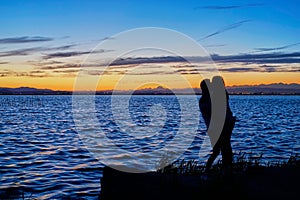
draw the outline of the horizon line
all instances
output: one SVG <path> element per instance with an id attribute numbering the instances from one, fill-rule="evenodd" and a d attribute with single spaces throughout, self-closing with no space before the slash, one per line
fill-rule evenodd
<path id="1" fill-rule="evenodd" d="M 161 89 L 178 90 L 184 90 L 191 89 L 196 90 L 201 89 L 200 87 L 186 88 L 168 88 L 160 86 L 155 87 L 143 88 L 136 90 L 132 89 L 120 90 L 109 89 L 103 90 L 76 90 L 78 91 L 72 90 L 68 90 L 54 89 L 42 87 L 26 86 L 19 86 L 17 87 L 0 87 L 0 89 L 13 89 L 26 88 L 44 90 L 48 90 L 60 92 L 110 92 L 114 91 L 123 92 L 138 91 L 149 90 L 153 90 L 161 88 Z M 266 85 L 264 86 L 273 85 L 300 85 L 300 83 L 294 82 L 290 83 L 278 82 L 274 82 L 272 83 L 268 83 L 252 84 L 254 85 L 249 84 L 233 85 L 225 86 L 225 88 L 244 87 L 250 87 L 261 86 Z"/>

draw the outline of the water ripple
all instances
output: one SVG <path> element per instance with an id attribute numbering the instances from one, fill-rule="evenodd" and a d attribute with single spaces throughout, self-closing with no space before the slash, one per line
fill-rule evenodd
<path id="1" fill-rule="evenodd" d="M 0 96 L 0 102 L 4 103 L 0 108 L 0 181 L 0 190 L 12 187 L 21 188 L 33 194 L 32 198 L 45 199 L 78 198 L 96 199 L 100 191 L 100 180 L 102 176 L 101 170 L 103 165 L 92 156 L 86 149 L 75 130 L 72 114 L 71 96 Z M 262 153 L 265 160 L 274 161 L 288 158 L 290 153 L 300 153 L 300 126 L 299 121 L 300 96 L 231 96 L 231 107 L 238 120 L 232 135 L 232 145 L 235 153 L 241 151 L 258 155 Z M 146 137 L 136 138 L 118 127 L 110 109 L 110 96 L 96 96 L 96 106 L 98 121 L 103 130 L 114 144 L 127 151 L 136 153 L 150 151 L 161 148 L 177 134 L 180 123 L 182 119 L 180 115 L 180 106 L 175 96 L 135 96 L 130 99 L 129 109 L 131 120 L 124 124 L 132 130 L 137 127 L 143 128 L 140 136 L 148 136 Z M 194 141 L 183 157 L 189 159 L 206 160 L 211 150 L 210 143 L 206 141 L 205 126 L 201 118 L 201 122 Z M 125 153 L 113 158 L 126 163 L 129 155 Z M 158 109 L 159 115 L 151 115 L 153 105 L 159 105 L 164 111 Z M 108 150 L 102 157 L 108 159 L 113 155 Z M 148 128 L 158 130 L 157 134 L 147 132 Z M 194 125 L 190 120 L 183 123 Z M 90 131 L 91 124 L 86 130 Z"/>

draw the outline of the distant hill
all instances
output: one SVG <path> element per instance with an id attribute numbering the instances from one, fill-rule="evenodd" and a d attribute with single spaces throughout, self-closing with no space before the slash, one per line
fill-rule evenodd
<path id="1" fill-rule="evenodd" d="M 234 86 L 230 86 L 226 88 L 230 94 L 257 94 L 261 95 L 268 94 L 277 94 L 288 95 L 295 94 L 300 95 L 300 84 L 292 83 L 293 84 L 276 83 L 271 84 L 250 85 Z M 113 91 L 109 90 L 103 91 L 97 91 L 96 93 L 97 95 L 118 94 L 123 94 L 146 95 L 163 95 L 186 94 L 190 94 L 192 90 L 188 89 L 175 89 L 171 90 L 160 86 L 156 88 L 148 88 L 142 89 L 135 91 L 125 91 L 119 90 L 121 91 Z M 0 88 L 0 95 L 71 95 L 73 91 L 61 91 L 46 89 L 40 89 L 28 87 L 10 88 L 6 88 L 2 87 L 4 88 Z M 194 92 L 197 94 L 201 94 L 201 88 L 194 88 Z M 89 92 L 77 92 L 77 94 L 92 94 Z"/>
<path id="2" fill-rule="evenodd" d="M 40 89 L 28 87 L 21 87 L 17 88 L 0 88 L 0 95 L 54 95 L 67 94 L 71 92 L 63 91 L 56 91 L 48 89 Z"/>
<path id="3" fill-rule="evenodd" d="M 300 94 L 300 84 L 293 83 L 291 84 L 278 83 L 274 83 L 272 84 L 267 84 L 253 85 L 251 86 L 247 85 L 239 86 L 235 86 L 227 87 L 228 92 L 232 94 Z"/>
<path id="4" fill-rule="evenodd" d="M 287 95 L 296 94 L 300 94 L 300 84 L 292 83 L 294 84 L 275 83 L 273 84 L 268 84 L 252 85 L 234 86 L 226 87 L 230 95 L 231 94 L 257 94 L 261 95 L 266 94 L 278 94 Z M 170 90 L 166 88 L 160 87 L 156 87 L 158 88 L 148 88 L 136 91 L 132 94 L 190 94 L 191 92 L 190 90 L 186 89 L 176 89 Z M 201 89 L 199 88 L 194 88 L 194 92 L 197 94 L 201 94 Z"/>

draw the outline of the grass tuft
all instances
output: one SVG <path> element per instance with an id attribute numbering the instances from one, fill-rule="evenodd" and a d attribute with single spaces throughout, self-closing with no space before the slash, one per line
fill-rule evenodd
<path id="1" fill-rule="evenodd" d="M 251 156 L 244 152 L 240 152 L 234 156 L 233 163 L 233 172 L 244 172 L 250 169 L 260 168 L 265 167 L 300 167 L 300 156 L 297 154 L 292 154 L 289 159 L 275 162 L 263 162 L 263 152 L 258 156 Z M 200 175 L 205 173 L 205 163 L 194 160 L 186 160 L 178 160 L 167 166 L 156 171 L 159 173 L 177 174 L 190 175 Z M 218 160 L 217 163 L 212 166 L 211 172 L 216 173 L 222 173 L 222 160 Z"/>

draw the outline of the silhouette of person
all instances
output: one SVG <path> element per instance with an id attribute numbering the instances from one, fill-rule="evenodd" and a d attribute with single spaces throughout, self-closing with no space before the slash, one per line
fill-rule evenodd
<path id="1" fill-rule="evenodd" d="M 232 167 L 233 153 L 232 154 L 231 138 L 232 132 L 235 124 L 236 118 L 233 114 L 230 108 L 229 103 L 229 96 L 225 86 L 223 78 L 219 76 L 213 77 L 211 84 L 209 79 L 205 79 L 201 81 L 200 86 L 202 91 L 202 95 L 199 101 L 199 107 L 203 118 L 208 130 L 210 124 L 212 111 L 211 113 L 212 107 L 211 109 L 212 102 L 211 98 L 210 93 L 217 92 L 216 87 L 218 87 L 225 90 L 226 98 L 226 112 L 224 125 L 220 135 L 217 141 L 213 147 L 212 153 L 209 157 L 206 163 L 206 172 L 210 169 L 214 161 L 221 152 L 222 156 L 222 165 L 224 169 L 231 171 Z M 207 86 L 210 85 L 210 87 Z"/>

